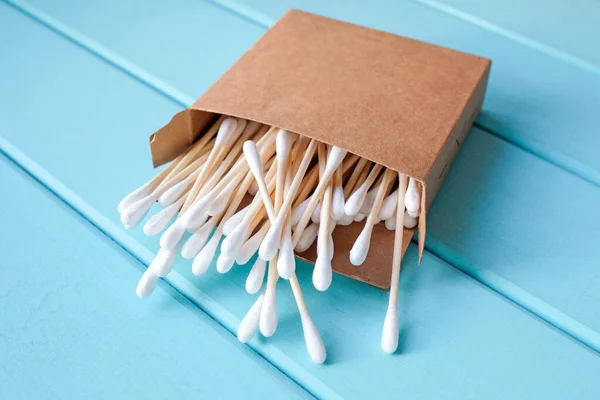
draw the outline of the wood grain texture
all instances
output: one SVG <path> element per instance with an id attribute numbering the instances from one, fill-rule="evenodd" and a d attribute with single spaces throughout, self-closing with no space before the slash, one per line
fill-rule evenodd
<path id="1" fill-rule="evenodd" d="M 317 396 L 323 398 L 364 398 L 372 395 L 375 386 L 379 397 L 395 397 L 399 394 L 412 398 L 563 398 L 569 396 L 594 399 L 600 395 L 595 379 L 600 372 L 600 362 L 597 355 L 527 314 L 430 254 L 426 254 L 422 267 L 416 268 L 416 247 L 410 246 L 400 287 L 401 318 L 403 322 L 400 354 L 390 357 L 379 352 L 379 336 L 387 302 L 386 293 L 337 275 L 330 291 L 325 295 L 310 289 L 310 270 L 302 263 L 298 269 L 309 307 L 329 349 L 330 365 L 316 366 L 310 362 L 303 347 L 300 324 L 289 288 L 283 282 L 279 286 L 280 328 L 271 341 L 253 340 L 252 347 Z M 0 22 L 18 37 L 23 46 L 0 36 L 0 53 L 9 55 L 1 68 L 0 83 L 9 89 L 1 94 L 0 132 L 39 165 L 29 164 L 33 174 L 50 173 L 106 218 L 94 222 L 118 223 L 116 205 L 121 196 L 150 175 L 147 135 L 154 125 L 169 117 L 178 106 L 127 75 L 9 8 L 0 5 Z M 232 331 L 253 302 L 253 298 L 242 294 L 247 267 L 237 267 L 225 277 L 213 271 L 201 278 L 191 277 L 190 262 L 179 261 L 175 269 L 188 278 L 177 287 Z M 121 230 L 118 237 L 134 237 L 137 245 L 127 249 L 143 260 L 158 247 L 156 238 L 145 238 L 139 229 L 128 234 Z M 44 68 L 30 70 L 41 59 L 45 59 Z M 139 305 L 152 315 L 156 311 L 145 305 Z"/>
<path id="2" fill-rule="evenodd" d="M 0 352 L 2 359 L 0 397 L 4 399 L 127 398 L 131 399 L 266 398 L 310 398 L 306 392 L 259 356 L 238 342 L 236 338 L 167 285 L 161 283 L 152 297 L 142 302 L 133 293 L 143 266 L 4 157 L 0 155 L 0 175 L 3 184 L 11 190 L 0 192 L 0 213 L 2 266 L 0 270 L 0 296 L 2 300 L 0 338 Z"/>

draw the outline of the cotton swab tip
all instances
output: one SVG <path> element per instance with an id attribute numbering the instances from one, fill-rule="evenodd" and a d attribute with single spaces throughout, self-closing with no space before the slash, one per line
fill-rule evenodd
<path id="1" fill-rule="evenodd" d="M 230 234 L 241 222 L 243 220 L 245 215 L 248 211 L 249 207 L 245 207 L 245 208 L 239 211 L 230 218 L 226 220 L 223 224 L 223 234 L 226 236 L 230 235 Z"/>
<path id="2" fill-rule="evenodd" d="M 381 345 L 384 352 L 390 354 L 394 353 L 397 349 L 398 345 L 399 329 L 399 325 L 397 311 L 397 307 L 392 305 L 388 308 L 384 322 L 382 333 Z"/>
<path id="3" fill-rule="evenodd" d="M 344 209 L 345 205 L 345 201 L 344 194 L 342 186 L 336 186 L 333 192 L 332 200 L 331 215 L 335 221 L 341 220 L 345 214 Z"/>
<path id="4" fill-rule="evenodd" d="M 250 272 L 246 280 L 245 286 L 247 293 L 252 294 L 257 293 L 260 289 L 264 280 L 266 269 L 266 261 L 258 257 Z"/>
<path id="5" fill-rule="evenodd" d="M 259 256 L 265 260 L 270 261 L 275 255 L 279 247 L 281 236 L 282 227 L 278 224 L 271 226 L 259 248 Z"/>
<path id="6" fill-rule="evenodd" d="M 355 216 L 360 210 L 364 202 L 367 192 L 366 187 L 362 186 L 350 195 L 345 204 L 344 209 L 345 214 L 349 216 Z"/>
<path id="7" fill-rule="evenodd" d="M 222 145 L 225 140 L 230 137 L 236 132 L 238 123 L 237 119 L 232 117 L 228 117 L 223 120 L 221 125 L 218 130 L 214 145 L 214 148 L 217 148 Z"/>
<path id="8" fill-rule="evenodd" d="M 275 290 L 270 290 L 267 288 L 264 299 L 260 316 L 259 326 L 261 334 L 266 337 L 272 336 L 276 331 L 278 322 L 276 301 Z"/>
<path id="9" fill-rule="evenodd" d="M 228 254 L 222 253 L 221 253 L 217 259 L 217 262 L 216 267 L 218 272 L 222 274 L 229 272 L 233 266 L 235 262 L 235 258 Z"/>
<path id="10" fill-rule="evenodd" d="M 251 171 L 254 176 L 263 176 L 263 168 L 259 153 L 255 142 L 249 140 L 244 143 L 243 147 L 243 151 L 248 164 Z"/>
<path id="11" fill-rule="evenodd" d="M 350 252 L 350 261 L 353 265 L 358 266 L 362 264 L 365 260 L 369 250 L 372 230 L 372 228 L 365 227 L 360 234 L 356 240 Z"/>
<path id="12" fill-rule="evenodd" d="M 176 220 L 172 225 L 168 227 L 162 235 L 160 239 L 160 244 L 161 248 L 166 249 L 170 249 L 176 246 L 180 241 L 186 231 L 186 227 L 181 220 Z"/>
<path id="13" fill-rule="evenodd" d="M 405 213 L 404 222 L 404 227 L 411 229 L 417 226 L 418 222 L 418 218 L 413 217 L 411 216 L 407 213 Z"/>
<path id="14" fill-rule="evenodd" d="M 158 198 L 158 202 L 161 207 L 167 207 L 177 201 L 181 197 L 188 187 L 189 181 L 188 179 L 185 179 L 180 182 L 174 185 L 168 189 Z"/>
<path id="15" fill-rule="evenodd" d="M 153 190 L 154 185 L 150 183 L 152 182 L 148 182 L 133 191 L 120 201 L 117 208 L 119 213 L 120 213 L 130 205 L 147 196 L 150 195 Z"/>
<path id="16" fill-rule="evenodd" d="M 141 199 L 125 208 L 121 214 L 120 219 L 123 225 L 130 226 L 136 226 L 151 208 L 155 201 L 154 197 L 151 195 Z"/>
<path id="17" fill-rule="evenodd" d="M 281 245 L 279 256 L 277 263 L 277 270 L 280 277 L 286 280 L 288 280 L 292 277 L 295 272 L 295 261 L 293 247 L 292 243 L 291 236 L 286 234 L 283 239 Z"/>
<path id="18" fill-rule="evenodd" d="M 242 343 L 246 343 L 250 341 L 255 335 L 258 329 L 261 310 L 265 295 L 261 294 L 247 313 L 241 322 L 238 328 L 237 332 L 237 336 L 238 340 Z"/>
<path id="19" fill-rule="evenodd" d="M 192 266 L 192 270 L 193 274 L 197 276 L 206 273 L 213 259 L 218 245 L 220 241 L 221 235 L 215 233 L 204 248 L 202 249 L 194 259 Z"/>
<path id="20" fill-rule="evenodd" d="M 150 268 L 147 269 L 142 276 L 137 286 L 136 291 L 136 295 L 140 298 L 144 298 L 149 296 L 155 289 L 159 278 L 158 278 Z"/>
<path id="21" fill-rule="evenodd" d="M 152 262 L 149 266 L 157 277 L 163 277 L 169 274 L 172 269 L 177 256 L 177 251 L 174 249 L 170 249 L 168 250 L 161 248 Z"/>
<path id="22" fill-rule="evenodd" d="M 318 255 L 316 260 L 312 278 L 314 287 L 320 291 L 326 291 L 330 287 L 332 280 L 332 272 L 331 261 L 327 255 Z"/>
<path id="23" fill-rule="evenodd" d="M 321 364 L 326 360 L 326 350 L 320 335 L 315 325 L 309 315 L 303 314 L 302 313 L 301 317 L 304 334 L 305 341 L 308 352 L 311 359 L 314 363 Z"/>
<path id="24" fill-rule="evenodd" d="M 415 218 L 419 216 L 420 204 L 421 199 L 420 198 L 420 194 L 418 190 L 417 182 L 414 178 L 410 178 L 405 198 L 405 204 L 407 213 L 412 217 Z"/>

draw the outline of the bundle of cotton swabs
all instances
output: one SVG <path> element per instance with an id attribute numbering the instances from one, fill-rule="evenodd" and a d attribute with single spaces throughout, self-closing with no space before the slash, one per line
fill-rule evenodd
<path id="1" fill-rule="evenodd" d="M 148 182 L 125 197 L 118 206 L 122 222 L 127 229 L 134 228 L 157 202 L 161 209 L 145 221 L 143 229 L 146 235 L 155 235 L 164 230 L 160 239 L 160 250 L 140 280 L 136 292 L 141 299 L 152 293 L 159 277 L 164 277 L 172 270 L 178 251 L 185 259 L 193 259 L 192 270 L 196 276 L 205 273 L 212 263 L 220 242 L 220 253 L 216 261 L 216 270 L 221 273 L 227 273 L 234 264 L 246 264 L 257 251 L 258 256 L 247 277 L 246 289 L 249 294 L 261 293 L 239 325 L 238 337 L 241 342 L 248 342 L 258 330 L 266 337 L 272 336 L 277 329 L 276 285 L 279 278 L 289 281 L 299 311 L 306 345 L 311 359 L 318 364 L 326 359 L 326 351 L 320 335 L 309 314 L 295 270 L 294 252 L 305 252 L 316 240 L 317 258 L 313 273 L 313 285 L 320 291 L 326 291 L 332 282 L 332 259 L 334 255 L 332 233 L 337 226 L 365 220 L 363 229 L 349 254 L 352 265 L 362 265 L 367 255 L 374 225 L 382 221 L 388 230 L 396 230 L 390 298 L 382 335 L 382 348 L 389 353 L 396 351 L 398 340 L 397 294 L 402 252 L 402 227 L 416 227 L 420 206 L 420 193 L 415 180 L 338 148 L 284 130 L 237 118 L 221 116 L 206 133 Z M 254 196 L 248 205 L 241 207 L 246 194 Z"/>

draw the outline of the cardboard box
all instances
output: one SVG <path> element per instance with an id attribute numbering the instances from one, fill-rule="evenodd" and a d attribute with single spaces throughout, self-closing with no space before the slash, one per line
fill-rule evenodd
<path id="1" fill-rule="evenodd" d="M 423 196 L 418 229 L 419 249 L 422 256 L 426 230 L 426 214 L 454 158 L 482 105 L 491 64 L 490 60 L 422 42 L 291 9 L 211 87 L 190 107 L 174 116 L 170 122 L 150 137 L 153 162 L 155 167 L 171 160 L 206 131 L 207 127 L 221 114 L 239 117 L 281 128 L 339 147 L 417 179 L 421 184 Z M 356 267 L 349 263 L 349 252 L 363 225 L 355 223 L 347 227 L 337 227 L 334 233 L 335 253 L 332 266 L 335 271 L 384 289 L 389 289 L 394 234 L 379 224 L 374 230 L 369 254 L 363 266 Z M 404 252 L 410 241 L 414 230 L 405 229 Z M 316 255 L 314 248 L 300 256 L 314 262 Z"/>

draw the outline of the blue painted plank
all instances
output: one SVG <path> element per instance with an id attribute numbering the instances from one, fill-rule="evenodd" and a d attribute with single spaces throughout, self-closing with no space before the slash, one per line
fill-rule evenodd
<path id="1" fill-rule="evenodd" d="M 0 369 L 0 398 L 7 399 L 126 398 L 162 399 L 235 398 L 309 398 L 308 394 L 262 358 L 239 343 L 232 335 L 167 285 L 161 284 L 153 297 L 146 302 L 140 301 L 133 292 L 143 266 L 5 158 L 0 155 L 0 176 L 5 190 L 0 191 L 0 205 L 3 211 L 0 215 L 0 249 L 3 267 L 0 271 L 0 296 L 2 300 L 0 338 L 2 365 Z"/>
<path id="2" fill-rule="evenodd" d="M 451 170 L 450 181 L 442 189 L 430 215 L 428 248 L 491 287 L 499 291 L 556 326 L 600 351 L 600 317 L 593 307 L 599 299 L 597 288 L 600 282 L 595 244 L 600 217 L 595 211 L 599 194 L 597 188 L 571 176 L 476 128 L 471 138 L 459 156 L 459 165 Z M 575 68 L 495 35 L 422 6 L 404 2 L 393 5 L 388 17 L 382 14 L 383 7 L 373 7 L 363 3 L 351 3 L 339 8 L 339 2 L 304 2 L 302 6 L 322 13 L 396 32 L 432 40 L 451 40 L 458 46 L 487 46 L 502 61 L 494 66 L 495 86 L 490 87 L 490 97 L 515 89 L 515 75 L 524 81 L 539 80 L 539 73 L 559 73 L 566 68 Z M 91 2 L 81 7 L 68 3 L 40 3 L 45 10 L 102 41 L 118 48 L 127 56 L 144 63 L 146 69 L 163 77 L 164 69 L 159 59 L 149 55 L 166 51 L 176 55 L 194 51 L 197 41 L 161 41 L 161 33 L 150 30 L 139 31 L 124 23 L 114 30 L 102 29 L 103 23 L 97 19 L 98 15 L 122 12 L 124 17 L 134 19 L 133 7 L 117 3 L 112 13 L 105 2 L 101 7 Z M 577 89 L 577 96 L 564 88 L 574 81 L 569 81 L 556 91 L 555 97 L 541 101 L 542 94 L 530 86 L 532 106 L 544 108 L 528 122 L 536 134 L 547 135 L 539 126 L 554 125 L 554 133 L 566 128 L 554 119 L 565 117 L 560 113 L 550 113 L 546 108 L 549 100 L 578 105 L 580 94 L 599 95 Z M 253 6 L 274 18 L 285 11 L 290 2 L 248 2 L 248 6 Z M 116 38 L 129 36 L 140 40 L 146 36 L 152 43 L 144 58 L 134 49 L 117 42 Z M 160 26 L 176 26 L 178 20 L 166 12 L 162 3 L 158 1 L 151 4 L 161 11 L 153 22 Z M 195 77 L 203 77 L 195 69 L 191 75 L 177 77 L 182 82 L 191 82 L 177 87 L 180 91 L 201 89 L 194 85 Z M 530 70 L 523 72 L 515 59 L 542 66 L 535 74 Z M 573 123 L 590 123 L 599 114 L 591 112 L 579 119 L 573 114 Z M 514 181 L 513 197 L 498 196 L 498 190 Z M 573 146 L 588 148 L 594 154 L 594 142 L 573 141 Z M 521 107 L 506 102 L 503 106 L 512 108 L 505 117 L 510 119 Z M 233 2 L 239 14 L 260 15 Z M 579 232 L 579 239 L 565 234 L 564 227 L 567 222 L 573 231 Z M 248 24 L 240 21 L 235 31 L 247 35 Z M 201 19 L 203 14 L 191 7 L 187 12 Z M 228 44 L 221 46 L 222 52 L 239 48 Z M 480 166 L 494 169 L 484 178 Z M 155 242 L 140 238 L 154 249 Z M 515 212 L 516 203 L 526 214 Z M 521 54 L 525 58 L 513 58 L 510 54 Z M 514 226 L 519 226 L 519 235 L 514 234 Z M 575 70 L 575 80 L 583 72 Z M 592 78 L 586 85 L 599 82 Z M 209 7 L 200 1 L 198 7 Z M 547 257 L 549 248 L 554 256 Z M 515 177 L 508 181 L 503 176 Z M 88 24 L 96 28 L 87 30 Z M 587 214 L 576 210 L 589 210 Z"/>
<path id="3" fill-rule="evenodd" d="M 574 64 L 600 75 L 600 48 L 597 43 L 597 39 L 600 35 L 600 3 L 595 0 L 559 1 L 530 0 L 526 2 L 516 0 L 488 1 L 484 2 L 473 0 L 417 0 L 432 7 L 485 28 Z"/>
<path id="4" fill-rule="evenodd" d="M 373 395 L 373 387 L 379 397 L 402 395 L 412 398 L 563 398 L 568 395 L 594 399 L 600 394 L 594 378 L 600 373 L 599 356 L 518 309 L 428 253 L 421 267 L 416 268 L 416 250 L 412 246 L 406 259 L 401 290 L 403 332 L 400 355 L 389 357 L 379 351 L 379 334 L 387 300 L 386 293 L 343 277 L 337 277 L 332 288 L 325 295 L 310 289 L 310 270 L 306 264 L 300 265 L 299 272 L 309 306 L 328 346 L 331 365 L 315 366 L 306 357 L 298 318 L 289 289 L 282 283 L 279 288 L 280 327 L 277 335 L 268 341 L 257 339 L 251 344 L 254 348 L 320 398 L 364 398 Z M 146 239 L 139 230 L 127 233 L 118 227 L 115 206 L 122 194 L 151 173 L 142 166 L 148 158 L 145 139 L 150 126 L 173 107 L 156 93 L 31 21 L 0 7 L 0 20 L 25 46 L 17 46 L 0 37 L 0 53 L 9 55 L 10 64 L 3 64 L 0 83 L 10 89 L 1 95 L 0 133 L 17 145 L 38 164 L 4 143 L 4 149 L 83 212 L 94 217 L 94 221 L 140 259 L 147 260 L 157 244 L 156 238 Z M 195 301 L 232 331 L 254 299 L 243 294 L 244 279 L 249 269 L 240 266 L 224 277 L 213 271 L 200 278 L 190 276 L 190 263 L 181 261 L 176 265 L 177 288 Z M 25 68 L 50 55 L 39 78 Z"/>

